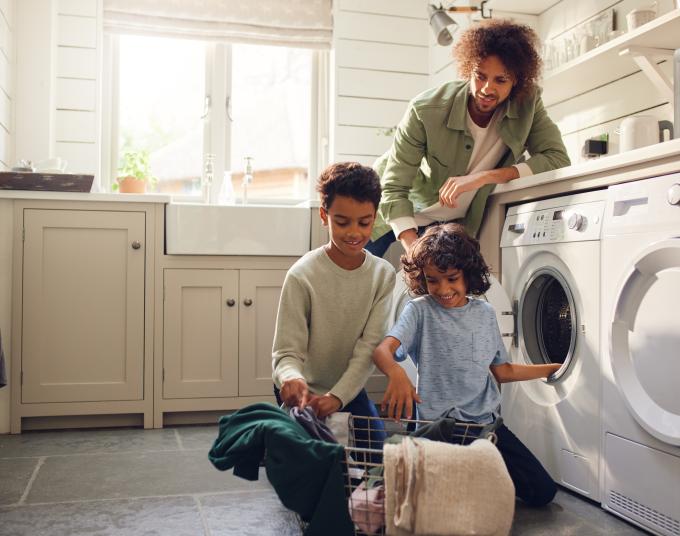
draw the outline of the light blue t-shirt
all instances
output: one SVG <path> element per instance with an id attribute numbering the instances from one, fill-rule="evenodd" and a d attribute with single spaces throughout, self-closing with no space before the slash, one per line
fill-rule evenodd
<path id="1" fill-rule="evenodd" d="M 449 415 L 457 419 L 485 424 L 492 422 L 500 402 L 500 392 L 488 366 L 506 363 L 508 359 L 498 326 L 494 309 L 487 301 L 471 298 L 463 307 L 445 308 L 427 294 L 408 303 L 397 322 L 388 334 L 401 342 L 399 353 L 407 352 L 418 368 L 417 390 L 423 402 L 417 406 L 420 419 L 433 420 L 452 407 L 456 409 Z"/>

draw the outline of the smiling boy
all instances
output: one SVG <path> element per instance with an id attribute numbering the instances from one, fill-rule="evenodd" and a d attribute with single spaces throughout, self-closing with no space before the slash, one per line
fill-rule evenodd
<path id="1" fill-rule="evenodd" d="M 393 267 L 386 261 L 363 250 L 370 238 L 381 193 L 379 178 L 372 168 L 349 162 L 330 165 L 319 177 L 317 189 L 321 197 L 320 216 L 329 233 L 329 243 L 304 255 L 290 268 L 283 285 L 273 346 L 273 377 L 277 400 L 289 406 L 311 406 L 317 415 L 322 418 L 341 409 L 360 416 L 378 416 L 376 408 L 368 398 L 364 386 L 373 369 L 372 352 L 386 332 L 395 275 Z"/>

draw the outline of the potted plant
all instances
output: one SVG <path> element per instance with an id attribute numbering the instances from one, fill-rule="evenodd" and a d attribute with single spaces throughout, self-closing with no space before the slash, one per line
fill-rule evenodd
<path id="1" fill-rule="evenodd" d="M 145 193 L 147 184 L 154 186 L 156 182 L 156 178 L 150 174 L 149 155 L 147 151 L 126 151 L 123 155 L 123 160 L 122 165 L 118 168 L 119 176 L 113 186 L 113 190 L 118 190 L 122 193 Z"/>

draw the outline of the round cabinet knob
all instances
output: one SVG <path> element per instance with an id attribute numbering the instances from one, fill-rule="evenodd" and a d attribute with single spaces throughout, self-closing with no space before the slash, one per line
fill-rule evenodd
<path id="1" fill-rule="evenodd" d="M 251 306 L 253 302 L 252 299 L 248 298 L 246 298 L 245 300 L 244 298 L 243 304 L 246 306 Z"/>
<path id="2" fill-rule="evenodd" d="M 226 305 L 229 307 L 233 307 L 235 304 L 236 303 L 234 299 L 231 298 L 226 300 Z"/>
<path id="3" fill-rule="evenodd" d="M 569 218 L 568 223 L 568 228 L 573 230 L 580 231 L 583 229 L 585 223 L 585 219 L 583 215 L 577 213 L 573 213 Z"/>
<path id="4" fill-rule="evenodd" d="M 141 248 L 141 243 L 142 242 L 134 240 L 131 245 L 132 249 L 133 249 L 137 250 Z"/>
<path id="5" fill-rule="evenodd" d="M 676 205 L 680 204 L 680 184 L 676 183 L 669 188 L 667 195 L 668 202 L 672 205 Z"/>

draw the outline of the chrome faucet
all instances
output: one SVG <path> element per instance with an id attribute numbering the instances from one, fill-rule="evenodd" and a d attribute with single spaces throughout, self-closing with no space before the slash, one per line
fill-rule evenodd
<path id="1" fill-rule="evenodd" d="M 243 177 L 242 184 L 242 204 L 245 205 L 248 203 L 248 187 L 253 181 L 253 174 L 252 165 L 253 157 L 247 156 L 244 159 L 246 163 L 245 170 Z"/>
<path id="2" fill-rule="evenodd" d="M 214 163 L 215 155 L 207 153 L 205 157 L 203 174 L 201 178 L 201 194 L 203 203 L 210 204 L 213 200 L 213 194 Z"/>

